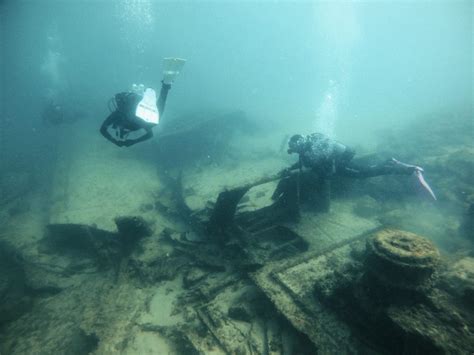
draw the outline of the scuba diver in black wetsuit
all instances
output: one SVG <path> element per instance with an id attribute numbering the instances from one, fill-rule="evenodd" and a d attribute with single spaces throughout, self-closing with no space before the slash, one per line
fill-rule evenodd
<path id="1" fill-rule="evenodd" d="M 53 99 L 50 99 L 44 108 L 41 115 L 43 123 L 46 125 L 50 126 L 54 126 L 62 124 L 64 121 L 64 111 L 61 105 L 57 104 Z"/>
<path id="2" fill-rule="evenodd" d="M 143 85 L 138 86 L 134 85 L 132 91 L 119 93 L 111 100 L 115 107 L 102 124 L 100 131 L 104 137 L 119 147 L 123 146 L 128 147 L 135 144 L 149 139 L 153 137 L 153 133 L 152 128 L 157 125 L 164 111 L 166 101 L 168 93 L 174 80 L 184 65 L 185 60 L 174 58 L 165 58 L 162 85 L 159 98 L 156 100 L 156 95 L 154 90 L 150 88 L 145 89 Z M 128 134 L 141 130 L 145 130 L 144 134 L 134 139 L 129 139 Z M 114 136 L 108 131 L 110 129 L 114 130 Z"/>
<path id="3" fill-rule="evenodd" d="M 50 98 L 44 108 L 41 114 L 41 117 L 43 124 L 49 127 L 75 123 L 86 116 L 86 113 L 80 109 L 71 109 L 70 106 L 60 105 L 56 99 Z"/>
<path id="4" fill-rule="evenodd" d="M 301 170 L 304 167 L 310 169 L 313 178 L 317 179 L 316 188 L 322 197 L 321 206 L 324 211 L 329 210 L 329 182 L 331 177 L 336 176 L 341 176 L 357 178 L 366 178 L 384 175 L 416 175 L 420 183 L 429 193 L 436 200 L 434 193 L 424 179 L 422 174 L 423 169 L 417 166 L 403 163 L 393 158 L 385 161 L 381 164 L 371 165 L 366 165 L 358 164 L 352 161 L 355 154 L 354 150 L 320 133 L 314 133 L 307 136 L 297 134 L 291 137 L 288 143 L 288 154 L 296 153 L 300 156 L 298 162 L 279 173 L 283 177 L 287 176 L 291 170 L 298 168 Z M 289 184 L 295 184 L 289 179 L 281 179 L 272 197 L 275 201 L 279 198 L 288 190 Z"/>
<path id="5" fill-rule="evenodd" d="M 136 91 L 124 92 L 116 94 L 114 99 L 116 107 L 103 123 L 100 129 L 101 134 L 110 141 L 120 147 L 124 146 L 127 147 L 149 139 L 153 137 L 153 133 L 152 129 L 156 124 L 152 122 L 148 122 L 136 116 L 135 112 L 139 103 L 143 99 L 143 95 Z M 158 113 L 158 117 L 162 116 L 164 109 L 168 92 L 171 88 L 171 84 L 165 84 L 163 81 L 159 98 L 156 103 Z M 135 139 L 128 139 L 128 133 L 140 130 L 142 128 L 145 132 L 143 135 Z M 115 137 L 110 134 L 109 127 L 115 131 Z"/>

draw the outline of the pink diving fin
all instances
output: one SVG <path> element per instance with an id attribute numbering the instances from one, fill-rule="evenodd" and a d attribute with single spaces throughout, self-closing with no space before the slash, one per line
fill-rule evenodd
<path id="1" fill-rule="evenodd" d="M 418 179 L 420 183 L 429 193 L 433 198 L 434 200 L 438 200 L 437 199 L 433 191 L 429 185 L 424 178 L 422 173 L 423 169 L 419 167 L 417 167 L 414 173 Z"/>
<path id="2" fill-rule="evenodd" d="M 397 164 L 400 165 L 407 167 L 414 168 L 414 175 L 415 175 L 422 186 L 431 196 L 434 200 L 438 200 L 437 199 L 433 191 L 429 185 L 424 178 L 422 172 L 425 171 L 421 167 L 414 165 L 407 164 L 399 161 L 392 157 L 392 161 Z"/>

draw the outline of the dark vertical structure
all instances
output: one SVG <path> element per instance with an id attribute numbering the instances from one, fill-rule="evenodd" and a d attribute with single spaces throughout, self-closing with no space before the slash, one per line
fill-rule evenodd
<path id="1" fill-rule="evenodd" d="M 5 70 L 6 65 L 5 60 L 6 47 L 5 43 L 6 39 L 5 32 L 6 34 L 6 26 L 5 24 L 7 19 L 6 12 L 6 5 L 4 0 L 0 0 L 0 174 L 4 171 L 6 158 L 5 157 L 5 150 L 6 146 L 5 141 L 6 137 L 5 112 Z"/>

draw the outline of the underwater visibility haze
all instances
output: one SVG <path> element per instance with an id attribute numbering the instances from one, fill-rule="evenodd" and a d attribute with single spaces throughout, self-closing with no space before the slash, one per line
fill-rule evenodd
<path id="1" fill-rule="evenodd" d="M 28 1 L 0 0 L 0 354 L 213 354 L 422 353 L 474 353 L 474 248 L 473 3 L 469 1 L 262 1 L 60 0 Z"/>

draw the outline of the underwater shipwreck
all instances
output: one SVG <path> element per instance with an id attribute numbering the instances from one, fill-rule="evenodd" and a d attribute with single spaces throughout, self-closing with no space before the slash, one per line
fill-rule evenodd
<path id="1" fill-rule="evenodd" d="M 444 170 L 459 160 L 456 183 L 465 192 L 462 197 L 446 194 L 439 199 L 461 211 L 455 224 L 446 219 L 436 226 L 427 227 L 409 219 L 418 206 L 395 180 L 388 188 L 381 178 L 360 182 L 332 181 L 332 206 L 324 213 L 313 204 L 321 196 L 305 184 L 305 171 L 294 171 L 284 178 L 294 181 L 282 195 L 271 198 L 282 177 L 271 170 L 239 182 L 198 192 L 195 182 L 205 173 L 190 162 L 175 166 L 163 156 L 159 162 L 158 175 L 164 187 L 134 215 L 118 215 L 112 222 L 116 229 L 105 229 L 94 224 L 50 220 L 32 245 L 20 245 L 4 237 L 1 242 L 0 325 L 0 352 L 7 354 L 37 353 L 98 354 L 117 353 L 238 354 L 461 354 L 474 352 L 474 266 L 471 199 L 474 195 L 470 179 L 468 161 L 473 155 L 459 144 L 459 140 L 443 143 L 453 149 L 441 151 L 432 148 L 440 143 L 425 136 L 418 146 L 431 154 L 423 157 L 438 190 L 454 176 Z M 186 149 L 183 145 L 207 147 L 193 152 L 192 160 L 222 159 L 230 133 L 221 127 L 244 113 L 236 112 L 230 114 L 204 115 L 193 125 L 172 127 L 163 137 L 163 150 Z M 11 209 L 14 197 L 2 202 Z M 234 127 L 235 132 L 249 127 Z M 393 136 L 393 146 L 400 143 Z"/>

